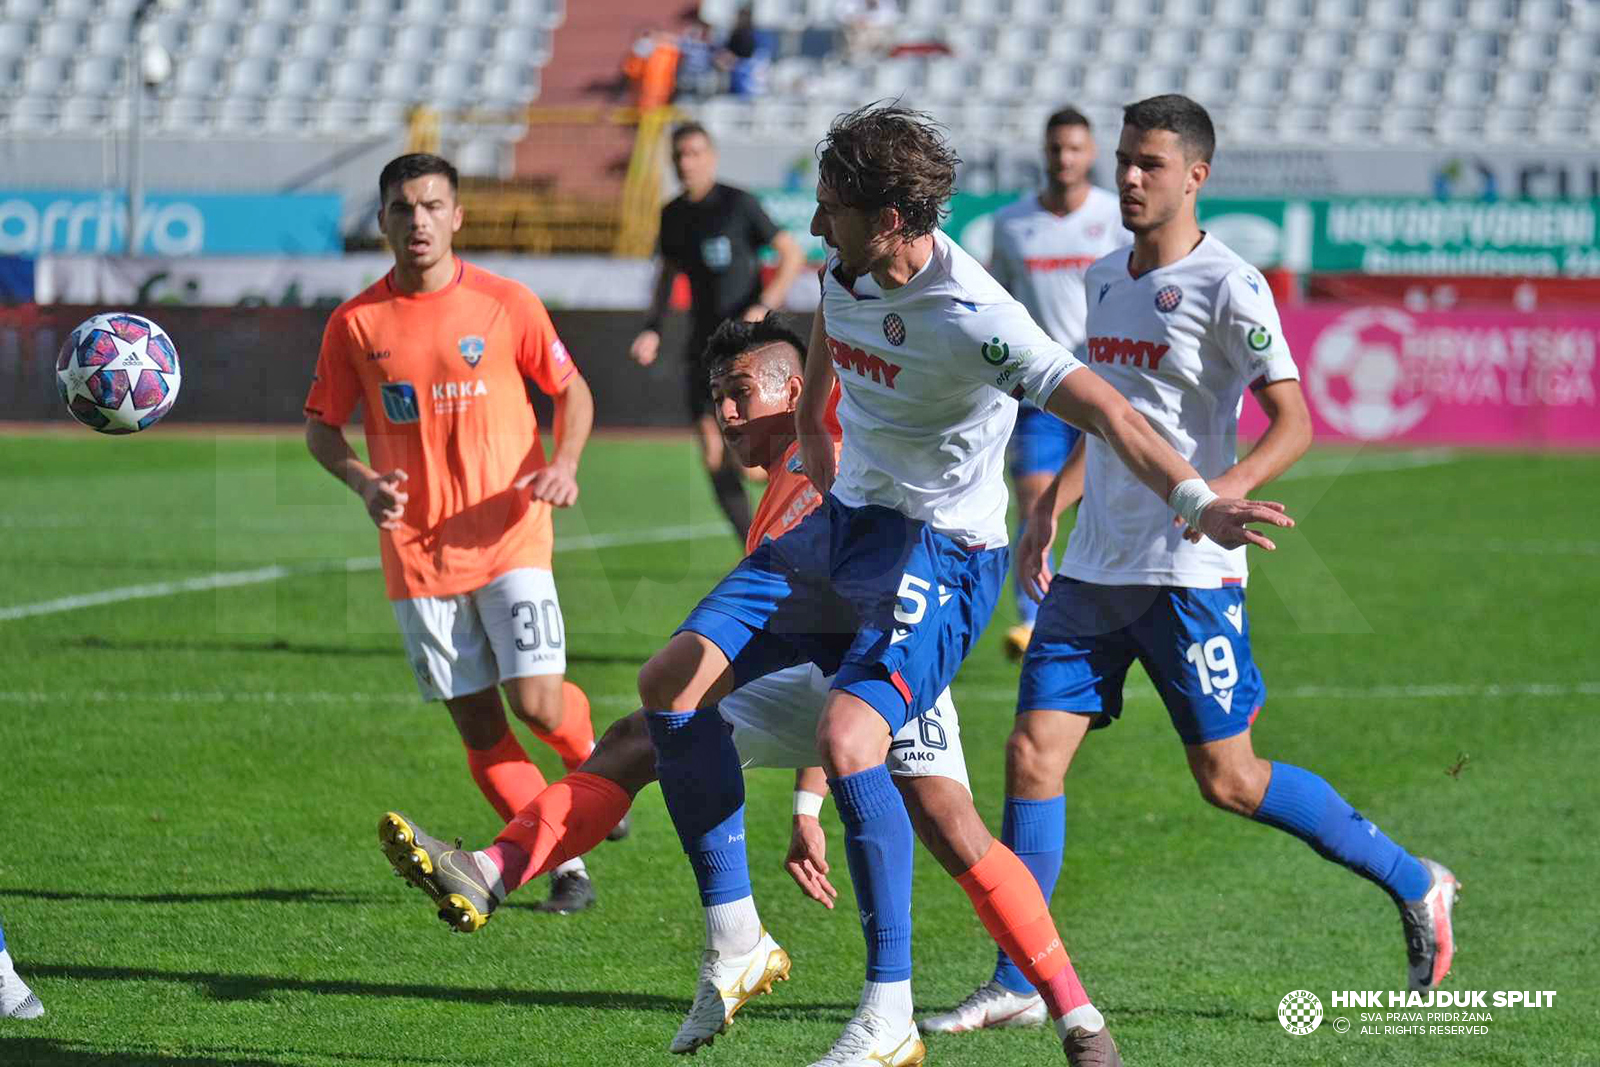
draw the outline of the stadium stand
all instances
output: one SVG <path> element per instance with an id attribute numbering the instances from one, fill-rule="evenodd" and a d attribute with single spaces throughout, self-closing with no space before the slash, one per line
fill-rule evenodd
<path id="1" fill-rule="evenodd" d="M 148 90 L 150 130 L 170 134 L 333 132 L 358 134 L 404 130 L 409 107 L 512 109 L 538 98 L 541 69 L 550 59 L 552 33 L 566 18 L 566 0 L 180 0 L 160 8 L 147 27 L 149 40 L 164 47 L 175 65 L 171 76 Z M 95 133 L 125 118 L 129 27 L 137 0 L 0 0 L 0 132 Z"/>
<path id="2" fill-rule="evenodd" d="M 862 69 L 843 69 L 843 52 L 819 58 L 798 55 L 797 36 L 836 25 L 837 0 L 754 0 L 755 22 L 775 45 L 770 94 L 762 98 L 712 101 L 701 116 L 720 136 L 793 140 L 797 122 L 816 133 L 817 119 L 869 99 L 900 96 L 937 110 L 965 142 L 1000 142 L 1034 131 L 1048 112 L 1069 98 L 1099 123 L 1115 123 L 1121 105 L 1136 97 L 1171 91 L 1187 92 L 1211 107 L 1223 136 L 1235 143 L 1350 145 L 1570 144 L 1573 139 L 1600 137 L 1595 71 L 1600 58 L 1600 3 L 1562 0 L 903 0 L 894 38 L 901 46 L 939 45 L 950 52 L 876 57 Z M 726 31 L 743 0 L 702 0 L 699 14 L 716 29 Z"/>

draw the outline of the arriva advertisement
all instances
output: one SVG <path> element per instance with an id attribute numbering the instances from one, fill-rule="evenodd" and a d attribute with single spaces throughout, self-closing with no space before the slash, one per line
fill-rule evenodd
<path id="1" fill-rule="evenodd" d="M 232 195 L 153 192 L 145 196 L 135 231 L 139 256 L 248 255 L 301 256 L 338 255 L 343 249 L 340 222 L 341 199 L 332 194 Z M 128 215 L 127 198 L 122 191 L 44 190 L 0 190 L 0 256 L 36 257 L 44 254 L 119 253 L 125 251 Z"/>
<path id="2" fill-rule="evenodd" d="M 1600 447 L 1599 372 L 1600 312 L 1542 312 L 1536 315 L 1494 311 L 1413 312 L 1389 306 L 1282 308 L 1283 331 L 1297 362 L 1319 442 L 1456 444 L 1533 447 Z M 1265 419 L 1253 402 L 1247 402 L 1240 432 L 1254 437 L 1265 428 Z"/>

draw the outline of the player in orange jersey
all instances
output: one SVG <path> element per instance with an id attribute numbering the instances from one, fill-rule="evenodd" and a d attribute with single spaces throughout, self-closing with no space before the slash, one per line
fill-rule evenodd
<path id="1" fill-rule="evenodd" d="M 491 847 L 477 852 L 450 848 L 401 813 L 389 812 L 381 822 L 386 853 L 396 870 L 430 894 L 453 929 L 477 931 L 507 895 L 551 866 L 594 847 L 655 775 L 656 758 L 643 711 L 614 723 L 587 762 L 515 815 Z M 887 764 L 923 844 L 967 892 L 987 929 L 1005 944 L 1052 1004 L 1082 1001 L 1072 1022 L 1101 1018 L 1081 990 L 1036 882 L 1019 859 L 990 835 L 974 806 L 964 764 L 956 710 L 946 690 L 925 714 L 906 723 L 892 740 Z M 822 501 L 799 465 L 794 415 L 802 385 L 803 341 L 770 318 L 760 323 L 727 322 L 712 336 L 706 356 L 715 415 L 729 448 L 744 465 L 765 468 L 769 478 L 748 538 L 749 549 L 794 527 Z M 831 908 L 837 893 L 828 878 L 821 825 L 817 819 L 827 784 L 816 763 L 816 730 L 831 679 L 807 663 L 752 680 L 717 705 L 745 767 L 798 767 L 792 843 L 785 867 L 807 895 Z M 764 929 L 749 893 L 738 899 L 706 904 L 706 951 L 693 1004 L 670 1049 L 690 1053 L 719 1035 L 741 1006 L 789 973 L 789 956 Z"/>
<path id="2" fill-rule="evenodd" d="M 320 463 L 360 496 L 379 533 L 386 586 L 423 699 L 444 701 L 462 738 L 472 776 L 494 809 L 507 820 L 548 785 L 509 727 L 498 690 L 503 689 L 511 710 L 572 769 L 585 760 L 595 745 L 588 701 L 581 689 L 565 680 L 565 628 L 552 574 L 552 507 L 568 507 L 578 499 L 577 466 L 593 422 L 593 396 L 555 332 L 543 303 L 524 286 L 461 261 L 451 247 L 462 220 L 455 168 L 437 155 L 408 154 L 391 161 L 380 174 L 380 223 L 395 258 L 390 274 L 336 309 L 329 321 L 305 409 L 307 447 Z M 556 870 L 545 910 L 564 912 L 589 906 L 595 897 L 581 859 Z M 524 381 L 531 380 L 554 400 L 554 452 L 547 461 Z M 357 457 L 341 429 L 360 403 L 371 465 Z"/>

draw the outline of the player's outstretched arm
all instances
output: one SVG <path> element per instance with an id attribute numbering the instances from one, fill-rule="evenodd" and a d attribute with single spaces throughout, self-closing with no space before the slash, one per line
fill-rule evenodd
<path id="1" fill-rule="evenodd" d="M 836 380 L 831 357 L 827 349 L 824 313 L 819 305 L 814 317 L 805 366 L 803 388 L 796 410 L 796 426 L 804 472 L 819 492 L 826 494 L 831 487 L 835 473 L 835 455 L 833 439 L 825 424 L 828 400 Z"/>
<path id="2" fill-rule="evenodd" d="M 342 429 L 313 418 L 307 421 L 305 436 L 308 450 L 322 466 L 361 497 L 372 520 L 382 529 L 398 529 L 409 496 L 400 488 L 407 479 L 406 471 L 398 469 L 381 474 L 360 460 L 349 444 Z"/>
<path id="3" fill-rule="evenodd" d="M 1271 540 L 1246 526 L 1255 522 L 1286 528 L 1294 525 L 1281 504 L 1217 496 L 1190 465 L 1113 386 L 1083 366 L 1068 373 L 1047 399 L 1047 411 L 1105 440 L 1135 477 L 1169 503 L 1191 528 L 1229 549 L 1249 543 L 1271 551 L 1277 547 Z"/>
<path id="4" fill-rule="evenodd" d="M 1041 602 L 1049 590 L 1052 570 L 1050 558 L 1052 546 L 1058 532 L 1058 518 L 1063 511 L 1082 498 L 1086 463 L 1084 439 L 1080 437 L 1066 461 L 1046 491 L 1040 496 L 1026 522 L 1017 548 L 1019 580 L 1028 596 L 1036 602 Z"/>
<path id="5" fill-rule="evenodd" d="M 837 892 L 828 879 L 829 866 L 825 858 L 826 839 L 818 817 L 822 803 L 828 791 L 825 774 L 820 766 L 796 770 L 795 798 L 791 841 L 784 868 L 808 897 L 832 910 Z"/>
<path id="6" fill-rule="evenodd" d="M 528 489 L 532 498 L 549 503 L 556 507 L 569 507 L 577 501 L 579 491 L 576 474 L 580 457 L 592 431 L 594 412 L 592 392 L 581 374 L 573 374 L 561 392 L 554 395 L 554 412 L 553 427 L 555 449 L 548 463 L 543 467 L 517 480 L 514 487 Z"/>

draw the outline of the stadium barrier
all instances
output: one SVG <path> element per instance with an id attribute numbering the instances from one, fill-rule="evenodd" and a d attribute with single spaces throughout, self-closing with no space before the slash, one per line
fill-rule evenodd
<path id="1" fill-rule="evenodd" d="M 1321 305 L 1283 307 L 1284 333 L 1298 362 L 1320 442 L 1484 445 L 1506 447 L 1600 447 L 1600 367 L 1600 311 L 1414 311 L 1393 305 Z M 154 316 L 177 341 L 184 371 L 183 393 L 169 422 L 298 424 L 327 315 L 326 309 L 286 307 L 222 308 L 158 306 L 133 309 Z M 687 316 L 673 313 L 665 322 L 664 357 L 649 368 L 636 367 L 626 354 L 641 320 L 633 312 L 552 310 L 555 325 L 592 385 L 600 428 L 683 427 L 689 416 L 678 353 L 688 334 Z M 73 327 L 99 309 L 91 306 L 27 305 L 0 309 L 0 420 L 66 422 L 54 380 L 55 352 Z M 1254 401 L 1247 401 L 1240 432 L 1250 438 L 1266 424 Z M 548 419 L 548 401 L 535 395 L 542 419 Z M 798 315 L 795 324 L 804 334 L 808 324 Z"/>
<path id="2" fill-rule="evenodd" d="M 299 424 L 328 313 L 328 308 L 140 306 L 129 309 L 152 317 L 166 329 L 178 346 L 183 376 L 179 400 L 162 427 L 193 423 Z M 612 428 L 685 427 L 690 416 L 678 353 L 687 341 L 689 326 L 686 314 L 669 314 L 663 324 L 663 357 L 647 369 L 636 366 L 627 351 L 642 322 L 640 313 L 551 309 L 556 329 L 581 367 L 595 394 L 597 426 Z M 71 423 L 58 394 L 54 371 L 56 353 L 73 328 L 103 308 L 77 305 L 20 305 L 0 308 L 0 421 Z M 535 390 L 534 401 L 544 425 L 549 425 L 550 403 Z"/>

